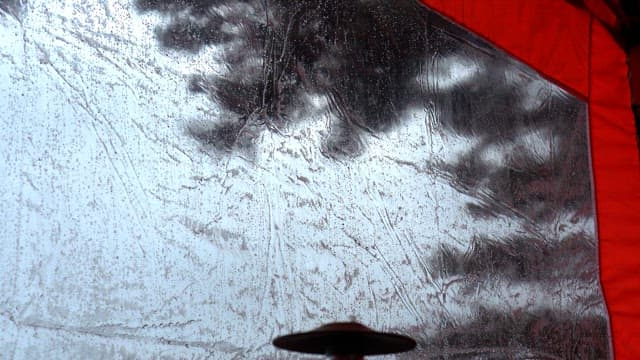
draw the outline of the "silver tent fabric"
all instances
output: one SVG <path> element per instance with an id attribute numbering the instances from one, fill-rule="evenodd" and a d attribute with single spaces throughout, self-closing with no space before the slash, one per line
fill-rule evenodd
<path id="1" fill-rule="evenodd" d="M 310 329 L 331 321 L 357 320 L 379 330 L 401 332 L 418 340 L 418 349 L 397 359 L 607 358 L 609 354 L 608 320 L 599 285 L 586 104 L 464 30 L 412 1 L 134 1 L 108 0 L 70 1 L 4 0 L 0 2 L 0 166 L 3 225 L 0 229 L 0 358 L 148 358 L 297 359 L 305 357 L 276 350 L 269 342 L 277 335 Z"/>

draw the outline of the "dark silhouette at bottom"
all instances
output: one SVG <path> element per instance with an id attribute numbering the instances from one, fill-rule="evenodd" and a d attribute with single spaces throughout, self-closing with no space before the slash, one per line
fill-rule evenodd
<path id="1" fill-rule="evenodd" d="M 339 322 L 324 325 L 309 332 L 297 333 L 281 336 L 273 340 L 274 346 L 286 350 L 311 354 L 327 355 L 337 360 L 359 360 L 368 355 L 380 355 L 397 353 L 409 351 L 415 348 L 417 342 L 406 336 L 397 334 L 377 332 L 357 322 Z"/>

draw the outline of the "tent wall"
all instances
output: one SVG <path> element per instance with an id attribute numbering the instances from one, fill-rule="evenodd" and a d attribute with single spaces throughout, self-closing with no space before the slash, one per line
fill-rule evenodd
<path id="1" fill-rule="evenodd" d="M 596 17 L 561 0 L 520 1 L 516 2 L 496 0 L 422 0 L 426 5 L 466 27 L 530 66 L 551 80 L 589 102 L 590 122 L 590 135 L 597 215 L 601 280 L 611 320 L 614 353 L 617 359 L 636 359 L 640 358 L 640 282 L 640 213 L 637 208 L 640 198 L 640 163 L 628 81 L 626 55 Z"/>

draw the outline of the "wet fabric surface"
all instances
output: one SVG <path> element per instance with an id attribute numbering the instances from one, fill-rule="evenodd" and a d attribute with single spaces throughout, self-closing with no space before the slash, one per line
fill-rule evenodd
<path id="1" fill-rule="evenodd" d="M 230 358 L 303 358 L 275 350 L 269 343 L 276 335 L 313 328 L 327 322 L 354 319 L 377 329 L 410 335 L 420 343 L 417 350 L 397 358 L 509 359 L 514 358 L 607 358 L 609 354 L 607 318 L 598 283 L 597 256 L 585 104 L 483 42 L 414 2 L 354 1 L 136 1 L 92 1 L 85 4 L 0 1 L 0 67 L 3 198 L 0 261 L 7 271 L 0 272 L 0 347 L 7 358 L 163 357 Z"/>

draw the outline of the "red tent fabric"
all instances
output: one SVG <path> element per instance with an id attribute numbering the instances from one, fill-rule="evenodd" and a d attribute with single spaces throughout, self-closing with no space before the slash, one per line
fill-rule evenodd
<path id="1" fill-rule="evenodd" d="M 546 77 L 589 103 L 590 138 L 595 189 L 601 280 L 611 321 L 614 354 L 617 359 L 640 359 L 640 258 L 640 168 L 638 146 L 631 102 L 626 55 L 603 24 L 612 14 L 600 12 L 597 6 L 586 6 L 590 10 L 581 9 L 561 0 L 512 1 L 496 0 L 423 0 L 426 5 L 479 35 L 533 68 Z"/>

